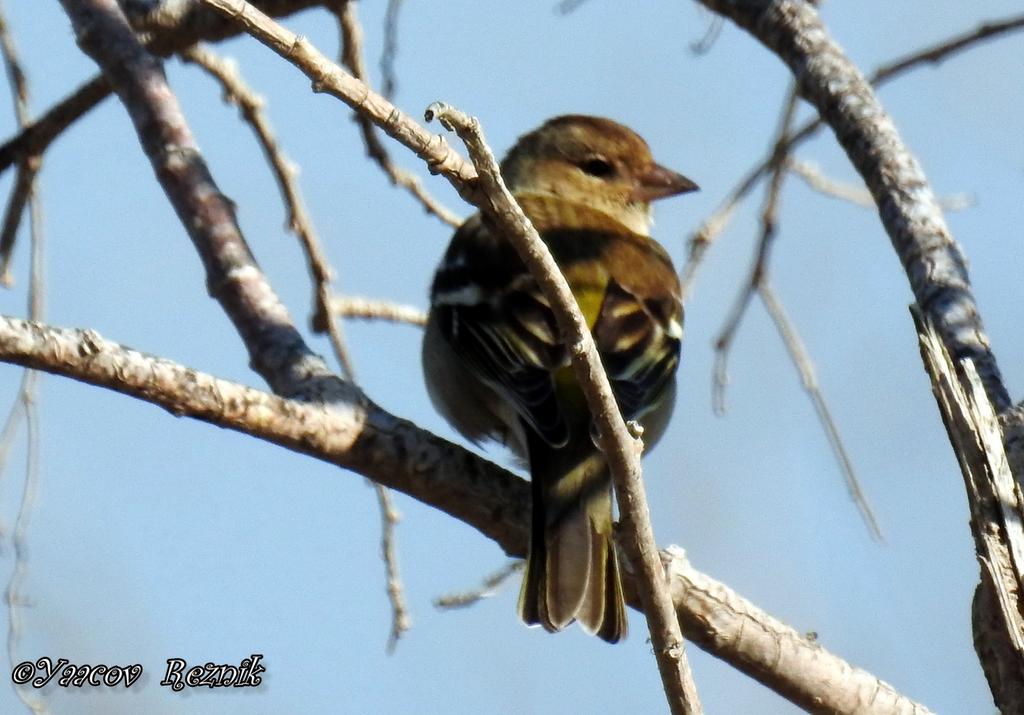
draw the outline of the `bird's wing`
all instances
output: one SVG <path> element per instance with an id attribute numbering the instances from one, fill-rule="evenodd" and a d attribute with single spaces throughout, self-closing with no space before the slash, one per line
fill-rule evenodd
<path id="1" fill-rule="evenodd" d="M 493 235 L 479 219 L 472 219 L 457 231 L 433 283 L 432 301 L 443 335 L 473 371 L 513 405 L 520 417 L 552 446 L 564 446 L 580 416 L 564 414 L 582 400 L 574 379 L 563 370 L 570 363 L 548 303 L 508 241 Z M 618 224 L 592 222 L 584 228 L 556 227 L 534 216 L 534 222 L 565 275 L 592 332 L 624 418 L 636 420 L 657 406 L 677 367 L 683 323 L 677 276 L 665 251 L 650 238 L 633 234 Z"/>
<path id="2" fill-rule="evenodd" d="M 647 298 L 632 292 L 612 277 L 608 284 L 600 313 L 593 329 L 596 343 L 618 404 L 625 420 L 638 419 L 658 406 L 673 378 L 679 359 L 683 315 L 681 303 L 670 296 Z"/>
<path id="3" fill-rule="evenodd" d="M 497 240 L 479 220 L 470 220 L 457 232 L 435 277 L 432 292 L 432 308 L 443 336 L 472 371 L 510 403 L 521 418 L 551 446 L 563 446 L 569 438 L 568 427 L 557 398 L 553 373 L 569 362 L 566 350 L 558 341 L 558 331 L 548 304 L 518 257 L 505 240 Z"/>

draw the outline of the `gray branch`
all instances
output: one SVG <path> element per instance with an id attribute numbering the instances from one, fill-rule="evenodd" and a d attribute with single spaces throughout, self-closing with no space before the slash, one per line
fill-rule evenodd
<path id="1" fill-rule="evenodd" d="M 523 558 L 527 549 L 530 518 L 530 487 L 526 481 L 381 409 L 368 399 L 325 406 L 281 398 L 109 342 L 93 331 L 71 330 L 0 316 L 0 360 L 54 373 L 145 400 L 179 417 L 186 416 L 246 434 L 358 473 L 442 511 L 472 527 L 501 547 L 510 556 Z M 928 711 L 867 671 L 856 668 L 749 602 L 724 584 L 696 570 L 678 548 L 661 551 L 674 607 L 685 637 L 810 712 L 837 715 L 927 715 Z M 629 605 L 640 608 L 631 568 L 623 571 L 623 585 Z"/>
<path id="2" fill-rule="evenodd" d="M 974 362 L 989 398 L 999 413 L 1012 405 L 990 347 L 972 291 L 964 257 L 948 228 L 941 209 L 919 163 L 907 148 L 867 80 L 829 35 L 812 4 L 798 0 L 700 0 L 705 6 L 734 20 L 787 63 L 799 85 L 801 96 L 816 107 L 872 193 L 881 219 L 907 275 L 916 302 L 933 321 L 954 359 L 970 358 Z"/>

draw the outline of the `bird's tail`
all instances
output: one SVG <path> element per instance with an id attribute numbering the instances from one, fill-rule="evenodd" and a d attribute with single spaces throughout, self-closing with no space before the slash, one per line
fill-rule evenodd
<path id="1" fill-rule="evenodd" d="M 626 636 L 627 622 L 612 529 L 611 481 L 606 461 L 589 443 L 585 452 L 573 455 L 567 448 L 555 449 L 533 434 L 529 434 L 529 458 L 532 475 L 533 503 L 530 550 L 518 604 L 520 617 L 528 625 L 540 624 L 550 632 L 561 630 L 575 619 L 587 631 L 613 644 Z"/>

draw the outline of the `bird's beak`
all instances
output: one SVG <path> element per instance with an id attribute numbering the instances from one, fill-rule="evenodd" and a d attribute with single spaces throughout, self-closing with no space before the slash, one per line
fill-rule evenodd
<path id="1" fill-rule="evenodd" d="M 643 202 L 648 202 L 663 198 L 694 191 L 699 190 L 699 186 L 695 182 L 680 174 L 652 162 L 648 168 L 635 177 L 635 185 L 631 195 L 632 201 Z"/>

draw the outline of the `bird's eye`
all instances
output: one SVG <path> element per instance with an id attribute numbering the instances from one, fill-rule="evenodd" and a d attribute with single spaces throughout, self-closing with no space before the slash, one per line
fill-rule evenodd
<path id="1" fill-rule="evenodd" d="M 608 161 L 599 157 L 593 157 L 584 161 L 579 167 L 586 173 L 597 178 L 606 178 L 615 174 L 615 167 Z"/>

